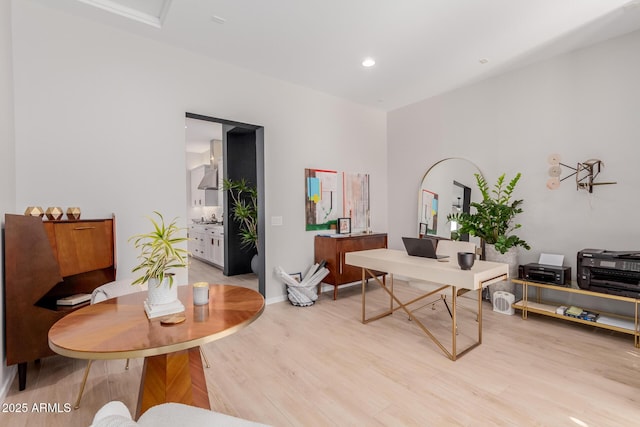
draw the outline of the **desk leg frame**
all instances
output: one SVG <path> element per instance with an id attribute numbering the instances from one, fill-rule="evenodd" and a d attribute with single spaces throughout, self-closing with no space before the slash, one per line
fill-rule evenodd
<path id="1" fill-rule="evenodd" d="M 401 302 L 395 295 L 393 291 L 394 278 L 390 273 L 390 286 L 388 287 L 374 275 L 369 269 L 362 268 L 362 323 L 365 324 L 387 316 L 400 309 L 402 309 L 408 316 L 445 354 L 450 360 L 454 361 L 482 343 L 482 286 L 477 290 L 478 308 L 478 321 L 477 341 L 458 353 L 456 332 L 457 324 L 457 287 L 448 285 L 444 285 L 431 292 L 424 294 L 405 303 Z M 451 318 L 452 316 L 452 346 L 451 351 L 444 346 L 413 313 L 416 310 L 410 310 L 406 307 L 443 290 L 450 287 L 452 291 Z M 366 286 L 367 274 L 377 282 L 390 296 L 390 305 L 389 310 L 368 318 L 366 316 Z M 394 300 L 399 306 L 394 308 Z"/>

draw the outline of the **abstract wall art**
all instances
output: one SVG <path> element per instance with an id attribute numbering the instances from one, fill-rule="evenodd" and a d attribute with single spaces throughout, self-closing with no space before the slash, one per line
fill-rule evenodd
<path id="1" fill-rule="evenodd" d="M 305 205 L 306 227 L 306 231 L 317 230 L 323 230 L 330 229 L 331 225 L 335 225 L 337 219 L 339 215 L 337 201 L 337 194 L 338 186 L 337 177 L 338 175 L 336 171 L 317 169 L 305 169 Z"/>

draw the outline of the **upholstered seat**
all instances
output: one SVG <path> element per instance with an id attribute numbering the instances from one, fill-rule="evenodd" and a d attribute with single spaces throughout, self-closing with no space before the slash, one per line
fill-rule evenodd
<path id="1" fill-rule="evenodd" d="M 90 427 L 112 427 L 117 426 L 124 427 L 147 426 L 159 427 L 170 426 L 199 426 L 242 427 L 268 427 L 267 425 L 200 408 L 177 403 L 165 403 L 153 407 L 140 416 L 137 422 L 133 420 L 127 407 L 121 401 L 111 401 L 103 406 L 96 414 Z"/>
<path id="2" fill-rule="evenodd" d="M 107 283 L 98 287 L 92 292 L 90 304 L 94 304 L 113 298 L 137 292 L 143 291 L 147 289 L 147 285 L 132 285 L 133 279 L 127 278 Z M 81 385 L 74 407 L 74 409 L 78 409 L 93 360 L 89 360 L 85 371 Z M 129 365 L 129 360 L 127 359 L 125 369 L 128 369 Z"/>
<path id="3" fill-rule="evenodd" d="M 137 292 L 143 291 L 147 289 L 147 285 L 132 285 L 132 279 L 128 278 L 107 283 L 98 287 L 92 292 L 91 299 L 91 304 L 93 304 L 109 299 Z"/>

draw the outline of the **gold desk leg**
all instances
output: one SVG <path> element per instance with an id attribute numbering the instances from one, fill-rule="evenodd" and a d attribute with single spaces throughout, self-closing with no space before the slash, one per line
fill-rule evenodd
<path id="1" fill-rule="evenodd" d="M 528 284 L 526 281 L 523 286 L 523 298 L 524 302 L 523 307 L 523 319 L 527 319 L 528 317 L 528 311 L 527 313 L 528 307 Z"/>
<path id="2" fill-rule="evenodd" d="M 406 307 L 410 305 L 446 288 L 450 287 L 449 285 L 445 285 L 438 289 L 404 303 L 395 296 L 393 292 L 393 287 L 394 281 L 393 274 L 389 274 L 391 283 L 389 287 L 385 286 L 382 282 L 369 271 L 368 270 L 369 275 L 373 277 L 384 290 L 390 295 L 392 307 L 389 311 L 378 314 L 368 319 L 365 319 L 363 306 L 363 323 L 368 323 L 391 314 L 395 311 L 401 309 L 407 314 L 410 320 L 414 322 L 451 360 L 455 360 L 455 358 L 431 332 L 423 325 L 421 321 L 414 316 L 413 311 Z M 393 300 L 397 303 L 399 307 L 393 307 Z M 452 309 L 455 310 L 455 298 L 453 301 L 454 308 Z"/>
<path id="3" fill-rule="evenodd" d="M 482 317 L 483 319 L 482 310 L 482 295 L 483 289 L 481 286 L 478 290 L 478 342 L 481 343 L 482 341 Z"/>
<path id="4" fill-rule="evenodd" d="M 635 325 L 634 344 L 636 348 L 640 348 L 640 339 L 639 335 L 640 331 L 639 329 L 638 310 L 638 301 L 636 298 L 635 307 Z"/>
<path id="5" fill-rule="evenodd" d="M 451 307 L 452 313 L 452 343 L 451 360 L 455 361 L 457 357 L 456 347 L 456 343 L 457 311 L 457 290 L 455 286 L 452 286 L 452 309 Z"/>
<path id="6" fill-rule="evenodd" d="M 362 290 L 362 323 L 365 323 L 365 307 L 366 299 L 365 295 L 366 287 L 366 283 L 365 272 L 366 272 L 365 268 L 362 268 L 362 284 L 361 282 Z"/>
<path id="7" fill-rule="evenodd" d="M 375 276 L 368 269 L 363 268 L 362 277 L 362 288 L 363 292 L 362 307 L 362 323 L 365 324 L 391 314 L 398 309 L 402 309 L 415 324 L 441 349 L 450 360 L 455 361 L 461 356 L 481 344 L 482 340 L 482 285 L 478 291 L 478 341 L 463 350 L 459 354 L 457 351 L 456 333 L 457 319 L 456 311 L 457 307 L 457 290 L 455 286 L 445 285 L 440 288 L 409 301 L 405 303 L 401 302 L 393 293 L 393 274 L 389 274 L 391 282 L 390 286 L 386 286 Z M 452 287 L 452 353 L 423 325 L 423 323 L 406 307 L 448 287 Z M 376 280 L 381 287 L 390 295 L 391 301 L 390 310 L 367 319 L 365 315 L 365 274 L 367 273 Z M 397 303 L 398 307 L 393 308 L 393 300 Z"/>
<path id="8" fill-rule="evenodd" d="M 409 314 L 410 319 L 414 319 L 406 307 L 415 303 L 447 288 L 451 286 L 446 285 L 404 303 L 402 302 L 393 294 L 394 278 L 393 274 L 388 274 L 390 283 L 389 287 L 370 271 L 366 269 L 363 269 L 369 274 L 370 278 L 375 280 L 390 297 L 391 301 L 390 309 L 366 319 L 366 314 L 364 292 L 364 286 L 363 289 L 363 299 L 362 322 L 365 324 L 387 316 L 398 310 L 402 309 Z M 393 306 L 393 300 L 399 305 L 397 307 Z"/>
<path id="9" fill-rule="evenodd" d="M 392 298 L 394 290 L 394 279 L 393 274 L 390 274 L 390 282 L 391 280 L 390 287 L 391 292 L 390 295 L 390 310 L 393 314 L 394 309 L 393 308 L 393 298 Z"/>

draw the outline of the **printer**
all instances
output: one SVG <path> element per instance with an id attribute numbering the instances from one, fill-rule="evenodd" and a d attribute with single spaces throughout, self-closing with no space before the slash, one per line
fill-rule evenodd
<path id="1" fill-rule="evenodd" d="M 568 287 L 570 286 L 571 276 L 571 267 L 560 266 L 537 263 L 531 263 L 519 266 L 519 277 L 530 281 Z"/>
<path id="2" fill-rule="evenodd" d="M 577 280 L 579 288 L 591 291 L 624 296 L 634 298 L 640 298 L 640 251 L 612 251 L 600 249 L 583 249 L 577 253 Z"/>

